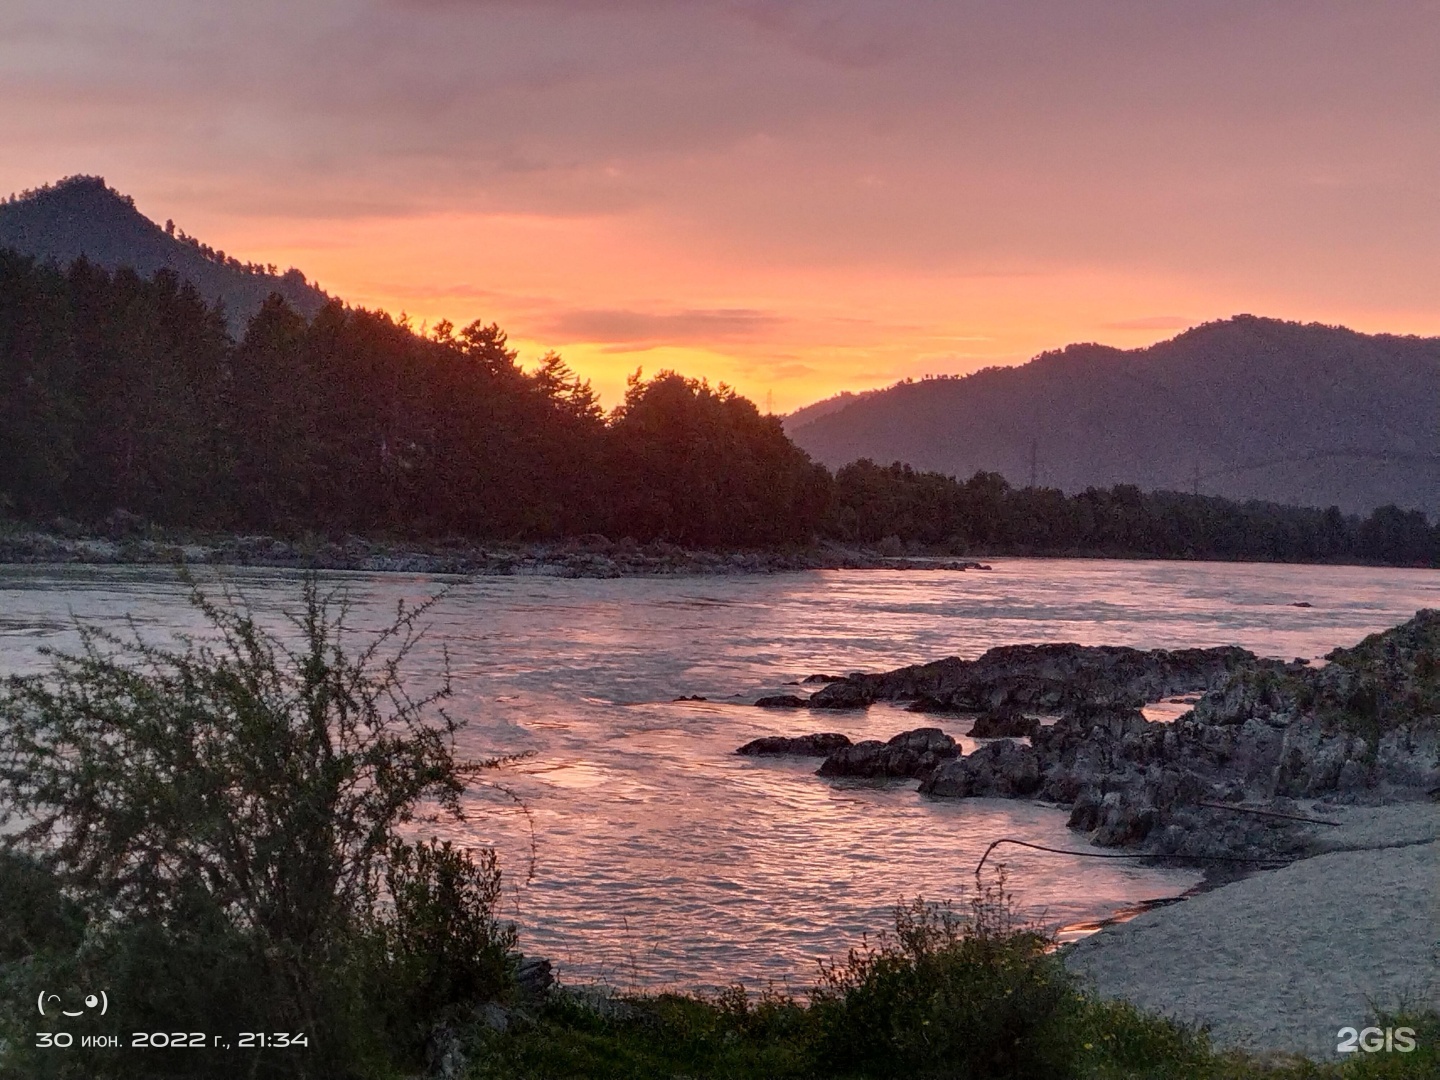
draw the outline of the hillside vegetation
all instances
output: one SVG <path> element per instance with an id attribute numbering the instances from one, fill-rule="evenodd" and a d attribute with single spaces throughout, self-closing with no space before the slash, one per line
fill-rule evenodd
<path id="1" fill-rule="evenodd" d="M 222 303 L 230 329 L 238 334 L 272 293 L 282 296 L 297 312 L 312 318 L 329 299 L 294 267 L 278 274 L 276 267 L 244 262 L 186 235 L 169 221 L 163 228 L 136 210 L 133 200 L 108 187 L 102 177 L 76 176 L 0 201 L 0 246 L 44 260 L 67 265 L 79 257 L 112 271 L 127 266 L 147 278 L 165 269 L 191 283 L 208 304 Z"/>

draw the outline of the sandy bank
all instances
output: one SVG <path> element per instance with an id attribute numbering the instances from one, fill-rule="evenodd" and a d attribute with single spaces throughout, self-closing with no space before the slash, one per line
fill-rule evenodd
<path id="1" fill-rule="evenodd" d="M 1245 879 L 1105 929 L 1069 948 L 1066 963 L 1104 996 L 1124 998 L 1150 1010 L 1209 1025 L 1218 1045 L 1300 1053 L 1319 1060 L 1336 1058 L 1336 1032 L 1343 1026 L 1362 1026 L 1372 1007 L 1390 1008 L 1406 1002 L 1440 1004 L 1440 810 L 1432 802 L 1380 807 L 1314 806 L 1315 815 L 1342 821 L 1341 828 L 1316 828 L 1315 845 L 1325 853 Z"/>

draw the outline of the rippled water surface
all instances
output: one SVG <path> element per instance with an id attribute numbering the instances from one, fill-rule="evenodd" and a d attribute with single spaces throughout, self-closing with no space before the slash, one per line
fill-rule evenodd
<path id="1" fill-rule="evenodd" d="M 813 672 L 880 670 L 949 655 L 971 657 L 999 644 L 1054 641 L 1158 647 L 1238 644 L 1268 656 L 1315 657 L 1440 603 L 1440 574 L 1430 571 L 1111 561 L 1002 560 L 988 573 L 845 571 L 742 577 L 608 580 L 497 578 L 457 584 L 429 617 L 429 635 L 412 660 L 419 681 L 435 677 L 448 647 L 467 752 L 533 754 L 500 778 L 527 806 L 535 835 L 533 871 L 526 820 L 501 791 L 473 797 L 472 820 L 446 835 L 499 848 L 507 874 L 507 910 L 521 925 L 526 950 L 554 958 L 568 978 L 690 986 L 773 979 L 804 988 L 816 964 L 884 926 L 897 899 L 959 897 L 987 843 L 1006 835 L 1067 847 L 1081 846 L 1058 809 L 1000 800 L 929 801 L 917 795 L 914 782 L 877 785 L 820 779 L 814 760 L 737 758 L 734 747 L 761 734 L 823 729 L 883 739 L 923 721 L 887 706 L 820 717 L 755 709 L 746 703 Z M 0 671 L 34 670 L 40 645 L 73 645 L 72 616 L 109 626 L 131 617 L 148 637 L 198 627 L 180 586 L 168 572 L 139 568 L 0 568 Z M 1056 924 L 1100 917 L 1137 901 L 1181 893 L 1199 874 L 1010 849 L 1005 855 L 1012 889 L 1023 909 Z M 334 573 L 356 604 L 356 625 L 384 626 L 399 599 L 422 599 L 444 583 L 436 578 Z M 234 569 L 224 574 L 263 613 L 294 605 L 298 578 L 290 572 Z M 679 695 L 704 695 L 706 702 L 672 702 Z"/>

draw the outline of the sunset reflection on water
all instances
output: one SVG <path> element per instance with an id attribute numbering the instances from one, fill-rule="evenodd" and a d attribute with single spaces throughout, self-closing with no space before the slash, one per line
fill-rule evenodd
<path id="1" fill-rule="evenodd" d="M 821 779 L 817 759 L 737 757 L 733 749 L 757 735 L 832 730 L 858 740 L 936 724 L 959 736 L 968 722 L 910 714 L 888 704 L 848 713 L 759 710 L 748 704 L 762 693 L 799 692 L 791 683 L 810 673 L 881 669 L 1018 642 L 1060 641 L 1169 647 L 1238 644 L 1267 655 L 1315 657 L 1440 602 L 1440 573 L 1386 569 L 1101 561 L 999 560 L 991 573 L 843 571 L 764 576 L 613 580 L 494 578 L 459 584 L 429 616 L 430 630 L 411 662 L 420 683 L 439 676 L 442 644 L 450 651 L 456 694 L 450 711 L 471 721 L 462 745 L 469 754 L 529 753 L 469 799 L 472 821 L 440 829 L 440 836 L 498 847 L 507 876 L 506 913 L 520 924 L 525 951 L 552 958 L 568 980 L 602 979 L 621 986 L 707 986 L 772 980 L 802 991 L 813 981 L 817 964 L 887 926 L 893 904 L 917 896 L 962 901 L 981 852 L 1000 835 L 1076 849 L 1085 839 L 1065 829 L 1065 811 L 1007 799 L 931 800 L 918 795 L 913 781 L 879 783 Z M 152 568 L 0 568 L 0 670 L 34 670 L 40 644 L 73 644 L 68 613 L 111 626 L 130 614 L 149 635 L 197 626 L 173 575 Z M 1103 918 L 1141 901 L 1180 894 L 1199 880 L 1198 872 L 1002 848 L 1010 887 L 1023 914 L 1055 925 Z M 334 574 L 354 598 L 356 625 L 383 626 L 399 598 L 423 599 L 440 583 L 414 576 Z M 296 574 L 238 568 L 225 573 L 262 612 L 294 604 Z"/>

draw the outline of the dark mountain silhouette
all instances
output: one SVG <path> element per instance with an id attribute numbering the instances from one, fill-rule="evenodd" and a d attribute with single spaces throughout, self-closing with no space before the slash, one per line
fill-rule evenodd
<path id="1" fill-rule="evenodd" d="M 329 297 L 293 268 L 279 275 L 271 268 L 243 262 L 176 231 L 170 222 L 163 229 L 138 211 L 132 199 L 108 187 L 102 177 L 74 176 L 0 203 L 0 249 L 8 248 L 42 260 L 52 260 L 63 265 L 82 257 L 109 270 L 129 266 L 146 278 L 164 268 L 191 282 L 207 302 L 223 302 L 232 331 L 239 332 L 273 292 L 280 294 L 296 311 L 313 318 Z"/>
<path id="2" fill-rule="evenodd" d="M 1071 492 L 1116 483 L 1311 506 L 1336 505 L 1361 514 L 1386 503 L 1440 514 L 1440 339 L 1361 334 L 1341 327 L 1294 323 L 1245 315 L 1198 326 L 1171 340 L 1133 351 L 1085 343 L 1042 355 L 1020 367 L 987 369 L 965 377 L 907 381 L 786 428 L 799 446 L 832 468 L 862 457 L 967 477 L 979 470 L 1000 472 L 1015 486 L 1037 483 Z"/>

